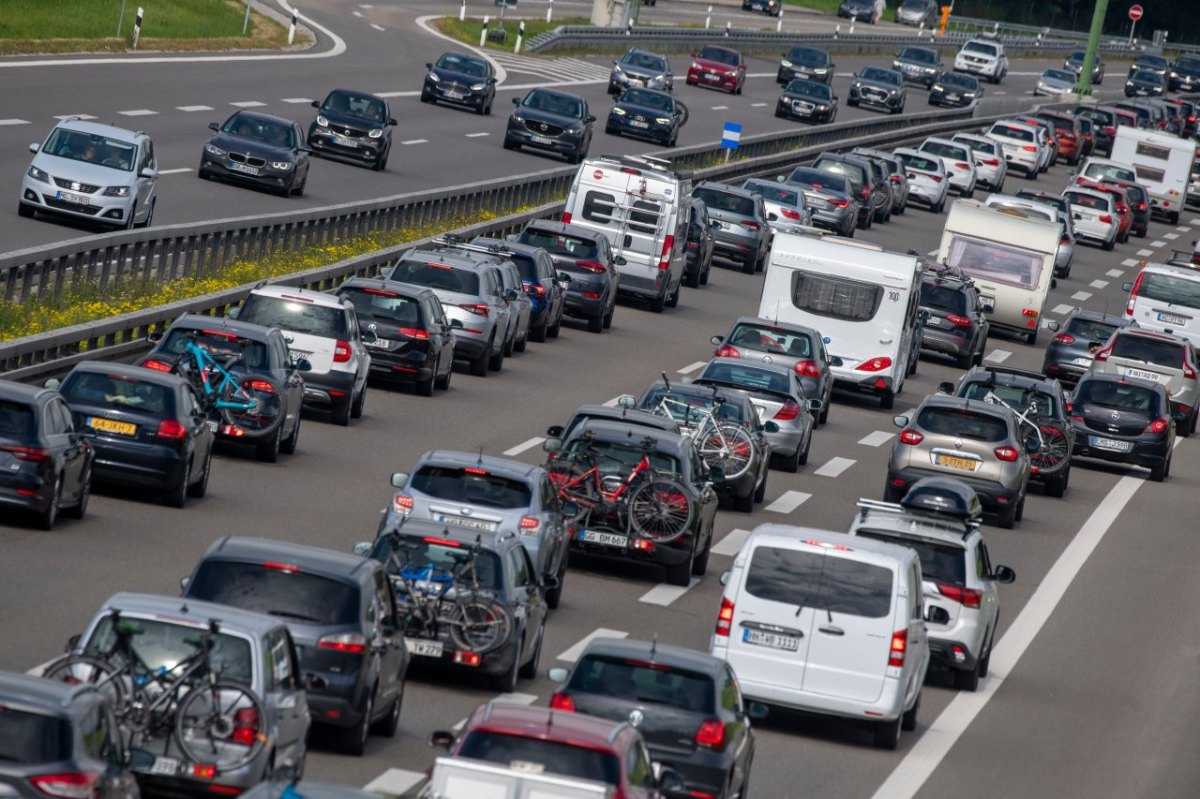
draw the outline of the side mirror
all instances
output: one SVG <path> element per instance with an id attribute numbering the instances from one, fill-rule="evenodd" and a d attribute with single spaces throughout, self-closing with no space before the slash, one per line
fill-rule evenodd
<path id="1" fill-rule="evenodd" d="M 559 272 L 556 277 L 557 281 L 565 286 L 567 284 L 572 283 L 572 276 L 565 272 Z"/>
<path id="2" fill-rule="evenodd" d="M 764 424 L 764 428 L 765 432 L 770 433 L 777 433 L 780 431 L 780 427 L 776 422 L 769 420 Z"/>
<path id="3" fill-rule="evenodd" d="M 155 331 L 150 333 L 147 337 L 147 340 L 151 343 L 156 343 L 160 342 L 163 338 L 163 333 L 159 331 Z"/>
<path id="4" fill-rule="evenodd" d="M 227 318 L 233 319 L 237 319 L 240 313 L 240 306 L 234 306 L 229 308 L 226 314 Z"/>
<path id="5" fill-rule="evenodd" d="M 762 703 L 755 701 L 750 701 L 747 707 L 747 715 L 753 720 L 761 720 L 767 717 L 769 710 L 768 706 Z"/>
<path id="6" fill-rule="evenodd" d="M 312 100 L 310 104 L 312 106 L 310 107 L 318 108 L 318 110 L 321 106 L 321 102 L 318 100 Z M 429 66 L 428 64 L 427 67 Z"/>
<path id="7" fill-rule="evenodd" d="M 767 217 L 768 221 L 777 221 L 778 219 L 778 215 L 772 212 L 770 214 L 769 212 Z"/>
<path id="8" fill-rule="evenodd" d="M 561 439 L 565 428 L 561 425 L 551 425 L 545 430 L 548 437 Z"/>
<path id="9" fill-rule="evenodd" d="M 577 517 L 580 513 L 580 506 L 575 502 L 568 500 L 564 500 L 560 505 L 560 512 L 566 517 Z"/>
<path id="10" fill-rule="evenodd" d="M 552 436 L 542 443 L 542 449 L 548 453 L 554 453 L 560 451 L 563 443 L 561 439 Z"/>
<path id="11" fill-rule="evenodd" d="M 81 634 L 74 634 L 68 638 L 65 649 L 66 652 L 72 652 L 77 648 L 81 638 Z"/>
<path id="12" fill-rule="evenodd" d="M 426 66 L 427 69 L 431 69 L 433 68 L 433 64 L 430 62 L 426 62 L 425 66 Z"/>
<path id="13" fill-rule="evenodd" d="M 710 343 L 717 346 L 721 345 L 724 341 L 724 336 L 719 335 L 715 335 L 710 338 Z"/>
<path id="14" fill-rule="evenodd" d="M 896 427 L 902 428 L 906 426 L 909 422 L 909 417 L 905 415 L 894 415 L 893 418 L 893 422 Z"/>
<path id="15" fill-rule="evenodd" d="M 1061 327 L 1060 323 L 1055 320 L 1047 320 L 1045 323 L 1045 328 L 1053 332 L 1057 332 Z"/>
<path id="16" fill-rule="evenodd" d="M 396 126 L 398 125 L 398 121 L 394 118 L 389 117 L 386 123 L 390 126 Z"/>
<path id="17" fill-rule="evenodd" d="M 814 413 L 819 412 L 824 408 L 824 401 L 819 399 L 809 399 L 807 402 L 809 410 Z"/>
<path id="18" fill-rule="evenodd" d="M 588 114 L 585 118 L 585 123 L 589 124 L 593 123 L 597 121 L 597 119 L 594 115 Z"/>
<path id="19" fill-rule="evenodd" d="M 938 393 L 953 395 L 955 391 L 955 387 L 953 383 L 949 381 L 943 381 L 938 384 L 937 389 Z"/>
<path id="20" fill-rule="evenodd" d="M 1131 292 L 1132 288 L 1132 282 L 1124 282 L 1122 285 L 1122 290 L 1126 292 Z"/>
<path id="21" fill-rule="evenodd" d="M 158 171 L 152 168 L 148 167 L 140 170 L 139 176 L 145 178 L 150 179 L 154 179 L 158 177 Z"/>
<path id="22" fill-rule="evenodd" d="M 521 98 L 514 97 L 512 100 L 513 105 L 519 107 L 521 103 Z"/>
<path id="23" fill-rule="evenodd" d="M 712 482 L 716 483 L 725 482 L 726 476 L 723 468 L 719 466 L 713 466 L 709 468 L 709 475 Z"/>
<path id="24" fill-rule="evenodd" d="M 181 591 L 185 591 L 190 583 L 190 577 L 184 577 L 180 579 L 179 583 Z"/>
<path id="25" fill-rule="evenodd" d="M 931 313 L 927 310 L 922 309 L 918 315 L 919 320 L 922 324 L 926 324 L 931 317 Z"/>
<path id="26" fill-rule="evenodd" d="M 613 263 L 618 266 L 624 266 L 628 264 L 627 260 L 624 256 L 618 255 L 613 257 Z"/>
<path id="27" fill-rule="evenodd" d="M 301 372 L 308 372 L 312 370 L 312 364 L 306 357 L 302 356 L 297 358 L 296 357 L 294 364 L 296 369 Z"/>
<path id="28" fill-rule="evenodd" d="M 219 126 L 217 122 L 210 122 L 207 128 L 215 132 L 219 132 Z"/>
<path id="29" fill-rule="evenodd" d="M 453 329 L 464 329 L 464 325 L 462 321 L 458 319 L 450 319 L 450 327 Z"/>
<path id="30" fill-rule="evenodd" d="M 514 289 L 505 289 L 502 296 L 505 300 L 510 301 L 516 300 L 519 296 L 517 291 Z"/>
<path id="31" fill-rule="evenodd" d="M 1010 567 L 1003 565 L 996 565 L 993 570 L 992 579 L 1003 584 L 1010 584 L 1015 581 L 1016 577 L 1015 571 Z"/>
<path id="32" fill-rule="evenodd" d="M 980 303 L 981 309 L 986 313 L 992 313 L 995 309 L 995 299 L 991 297 L 980 297 Z"/>
<path id="33" fill-rule="evenodd" d="M 569 670 L 564 667 L 551 667 L 547 673 L 547 677 L 553 682 L 561 684 L 567 681 L 569 674 Z"/>
<path id="34" fill-rule="evenodd" d="M 839 356 L 832 356 L 829 362 L 831 366 L 840 367 L 844 365 L 843 359 Z"/>
<path id="35" fill-rule="evenodd" d="M 723 229 L 721 222 L 717 220 L 710 220 L 710 227 L 715 230 L 719 230 Z"/>
<path id="36" fill-rule="evenodd" d="M 725 586 L 727 585 L 729 581 L 731 576 L 729 571 L 725 571 L 720 575 L 719 580 L 720 585 Z"/>
<path id="37" fill-rule="evenodd" d="M 373 322 L 364 328 L 360 326 L 360 336 L 364 342 L 377 342 L 379 339 Z"/>
<path id="38" fill-rule="evenodd" d="M 936 624 L 947 624 L 950 620 L 950 615 L 946 609 L 938 606 L 930 606 L 925 614 L 925 621 Z"/>
<path id="39" fill-rule="evenodd" d="M 40 148 L 40 144 L 36 142 L 30 143 L 29 148 L 30 153 L 37 153 Z"/>
<path id="40" fill-rule="evenodd" d="M 432 748 L 444 749 L 448 751 L 454 740 L 454 734 L 448 731 L 436 731 L 430 734 L 428 741 L 428 745 Z"/>
<path id="41" fill-rule="evenodd" d="M 552 574 L 546 574 L 542 576 L 541 585 L 546 591 L 552 591 L 558 588 L 560 583 L 558 577 Z"/>
<path id="42" fill-rule="evenodd" d="M 637 404 L 637 399 L 632 395 L 624 394 L 617 398 L 617 406 L 627 409 L 635 408 Z"/>
<path id="43" fill-rule="evenodd" d="M 404 472 L 394 472 L 390 478 L 390 483 L 393 488 L 403 488 L 407 482 L 409 474 Z"/>
<path id="44" fill-rule="evenodd" d="M 57 389 L 61 385 L 61 381 L 56 378 L 49 378 L 43 383 L 43 387 L 49 389 Z"/>
<path id="45" fill-rule="evenodd" d="M 360 556 L 365 557 L 370 553 L 373 546 L 371 542 L 365 541 L 362 541 L 355 543 L 352 549 L 353 553 Z"/>

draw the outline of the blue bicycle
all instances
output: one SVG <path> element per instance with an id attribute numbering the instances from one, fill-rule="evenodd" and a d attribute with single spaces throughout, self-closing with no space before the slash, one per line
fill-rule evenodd
<path id="1" fill-rule="evenodd" d="M 233 354 L 221 364 L 203 347 L 197 343 L 194 335 L 186 338 L 184 348 L 171 371 L 190 381 L 210 412 L 215 410 L 230 435 L 251 434 L 257 437 L 269 436 L 282 423 L 284 414 L 281 387 L 276 379 L 267 374 L 246 372 L 235 374 L 229 371 L 244 362 L 244 354 Z"/>

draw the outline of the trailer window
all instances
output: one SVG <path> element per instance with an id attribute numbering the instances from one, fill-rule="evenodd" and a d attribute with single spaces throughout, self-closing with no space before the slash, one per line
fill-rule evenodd
<path id="1" fill-rule="evenodd" d="M 1043 263 L 1043 255 L 1034 252 L 958 235 L 954 235 L 950 243 L 947 262 L 950 266 L 958 268 L 967 274 L 1032 290 L 1039 284 Z"/>
<path id="2" fill-rule="evenodd" d="M 1136 164 L 1135 169 L 1139 181 L 1146 182 L 1161 183 L 1165 181 L 1165 170 L 1144 165 Z"/>
<path id="3" fill-rule="evenodd" d="M 796 308 L 817 315 L 852 321 L 868 321 L 874 318 L 883 296 L 883 288 L 877 285 L 840 278 L 823 276 L 797 271 L 792 276 L 792 301 Z"/>

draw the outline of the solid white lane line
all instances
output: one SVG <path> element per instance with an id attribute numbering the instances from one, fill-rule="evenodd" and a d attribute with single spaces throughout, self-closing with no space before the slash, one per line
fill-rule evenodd
<path id="1" fill-rule="evenodd" d="M 1073 581 L 1126 505 L 1146 480 L 1139 475 L 1122 477 L 1082 526 L 1042 581 L 995 649 L 990 662 L 990 674 L 975 693 L 960 692 L 913 745 L 907 754 L 873 795 L 873 799 L 909 799 L 917 795 L 923 785 L 1011 673 L 1025 652 L 1049 619 Z"/>
<path id="2" fill-rule="evenodd" d="M 547 440 L 543 437 L 535 436 L 522 443 L 504 451 L 503 455 L 511 457 L 518 455 L 527 450 L 540 445 Z"/>
<path id="3" fill-rule="evenodd" d="M 833 457 L 826 463 L 814 471 L 814 475 L 836 478 L 856 463 L 856 460 L 842 457 Z"/>
<path id="4" fill-rule="evenodd" d="M 425 773 L 394 768 L 389 768 L 364 786 L 363 791 L 384 796 L 401 796 L 426 777 Z"/>
<path id="5" fill-rule="evenodd" d="M 1179 238 L 1179 233 L 1172 232 L 1163 234 L 1163 239 L 1170 240 L 1174 240 Z"/>
<path id="6" fill-rule="evenodd" d="M 1138 259 L 1134 258 L 1127 258 L 1122 261 L 1122 265 L 1126 267 L 1132 267 L 1138 265 Z"/>
<path id="7" fill-rule="evenodd" d="M 215 108 L 205 105 L 190 105 L 186 106 L 179 106 L 175 109 L 185 112 L 192 112 L 211 111 Z"/>
<path id="8" fill-rule="evenodd" d="M 1141 257 L 1148 257 L 1153 255 L 1153 251 L 1149 249 L 1142 249 L 1137 251 L 1137 255 Z"/>
<path id="9" fill-rule="evenodd" d="M 1109 285 L 1109 281 L 1105 280 L 1097 279 L 1090 282 L 1089 285 L 1090 287 L 1098 289 L 1104 289 Z"/>
<path id="10" fill-rule="evenodd" d="M 786 514 L 792 512 L 811 497 L 811 494 L 799 491 L 792 490 L 788 490 L 764 509 L 768 511 Z"/>
<path id="11" fill-rule="evenodd" d="M 668 606 L 681 597 L 689 590 L 700 582 L 699 578 L 692 577 L 687 586 L 676 586 L 665 584 L 660 584 L 651 589 L 638 599 L 643 603 L 664 606 Z"/>
<path id="12" fill-rule="evenodd" d="M 98 118 L 97 116 L 86 114 L 70 114 L 68 115 L 62 115 L 54 116 L 54 118 L 61 121 L 69 119 L 76 119 L 85 121 L 88 120 L 93 120 Z"/>
<path id="13" fill-rule="evenodd" d="M 0 119 L 0 126 L 13 126 L 31 124 L 29 121 L 21 119 L 12 118 L 10 119 Z"/>
<path id="14" fill-rule="evenodd" d="M 356 17 L 362 18 L 363 16 L 362 12 L 357 11 L 353 11 L 352 14 Z"/>
<path id="15" fill-rule="evenodd" d="M 1106 274 L 1110 277 L 1119 277 L 1123 275 L 1123 270 L 1119 269 L 1109 269 Z"/>
<path id="16" fill-rule="evenodd" d="M 1165 246 L 1166 242 L 1162 240 L 1156 240 L 1151 242 L 1149 246 L 1154 249 L 1158 249 Z"/>
<path id="17" fill-rule="evenodd" d="M 1002 363 L 1010 357 L 1011 357 L 1012 353 L 1006 350 L 997 348 L 993 350 L 985 356 L 985 360 L 997 363 Z"/>
<path id="18" fill-rule="evenodd" d="M 312 98 L 305 98 L 302 97 L 298 98 L 282 98 L 280 102 L 291 104 L 308 104 L 312 102 Z"/>
<path id="19" fill-rule="evenodd" d="M 468 138 L 486 137 L 490 135 L 488 132 L 477 132 L 465 134 Z"/>
<path id="20" fill-rule="evenodd" d="M 678 370 L 676 373 L 686 375 L 696 371 L 704 367 L 709 362 L 705 361 L 699 361 L 688 365 Z"/>
<path id="21" fill-rule="evenodd" d="M 887 442 L 893 437 L 893 433 L 886 431 L 875 431 L 860 439 L 857 444 L 873 447 L 878 447 Z"/>
<path id="22" fill-rule="evenodd" d="M 597 628 L 575 644 L 560 654 L 556 659 L 573 663 L 577 661 L 590 641 L 600 638 L 610 638 L 623 639 L 628 636 L 628 632 L 612 630 L 605 628 Z"/>
<path id="23" fill-rule="evenodd" d="M 1074 306 L 1063 304 L 1058 304 L 1051 311 L 1051 313 L 1058 315 L 1066 314 L 1074 310 Z"/>
<path id="24" fill-rule="evenodd" d="M 1079 291 L 1070 296 L 1072 297 L 1070 298 L 1081 301 L 1085 301 L 1089 299 L 1093 296 L 1091 292 Z"/>
<path id="25" fill-rule="evenodd" d="M 733 557 L 738 553 L 751 532 L 748 530 L 738 528 L 731 531 L 718 542 L 713 545 L 711 552 L 717 554 Z"/>
<path id="26" fill-rule="evenodd" d="M 421 139 L 405 140 L 400 143 L 406 145 L 411 145 L 415 144 L 428 143 L 428 139 Z"/>
<path id="27" fill-rule="evenodd" d="M 234 102 L 230 102 L 229 105 L 241 108 L 248 108 L 263 107 L 267 104 L 259 101 L 236 101 Z"/>
<path id="28" fill-rule="evenodd" d="M 384 32 L 387 29 L 375 23 L 371 23 L 370 27 L 378 31 Z"/>
<path id="29" fill-rule="evenodd" d="M 193 168 L 187 167 L 180 168 L 162 169 L 157 171 L 159 175 L 177 174 L 191 172 Z"/>
<path id="30" fill-rule="evenodd" d="M 118 111 L 117 113 L 121 115 L 133 117 L 139 117 L 143 116 L 158 115 L 157 111 L 146 109 L 136 109 L 132 110 Z"/>

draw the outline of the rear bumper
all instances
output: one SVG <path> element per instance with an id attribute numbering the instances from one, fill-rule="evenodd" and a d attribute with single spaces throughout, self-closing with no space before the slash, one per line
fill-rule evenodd
<path id="1" fill-rule="evenodd" d="M 971 487 L 976 492 L 984 509 L 995 512 L 1014 506 L 1020 501 L 1023 486 L 1009 488 L 993 481 L 939 471 L 908 467 L 898 470 L 889 469 L 887 475 L 888 487 L 904 491 L 919 479 L 932 476 L 946 477 L 951 476 Z"/>
<path id="2" fill-rule="evenodd" d="M 931 659 L 931 665 L 958 670 L 970 670 L 974 668 L 979 659 L 980 650 L 973 650 L 965 643 L 958 641 L 935 639 L 930 635 L 929 644 Z"/>
<path id="3" fill-rule="evenodd" d="M 330 371 L 323 373 L 314 373 L 310 372 L 305 374 L 304 398 L 304 405 L 318 407 L 327 407 L 349 401 L 355 385 L 356 376 L 353 372 Z"/>
<path id="4" fill-rule="evenodd" d="M 186 465 L 180 454 L 172 452 L 153 453 L 133 452 L 122 447 L 109 445 L 92 439 L 96 454 L 93 467 L 95 480 L 103 482 L 164 489 L 176 486 L 186 475 Z"/>
<path id="5" fill-rule="evenodd" d="M 684 535 L 672 542 L 664 544 L 656 544 L 649 550 L 634 549 L 629 546 L 619 547 L 586 542 L 580 539 L 581 529 L 571 529 L 569 545 L 571 550 L 597 556 L 669 566 L 674 566 L 685 562 L 692 551 L 692 535 Z M 636 537 L 631 534 L 627 542 L 632 543 Z M 595 525 L 592 529 L 605 529 Z M 624 531 L 617 534 L 625 535 Z"/>

